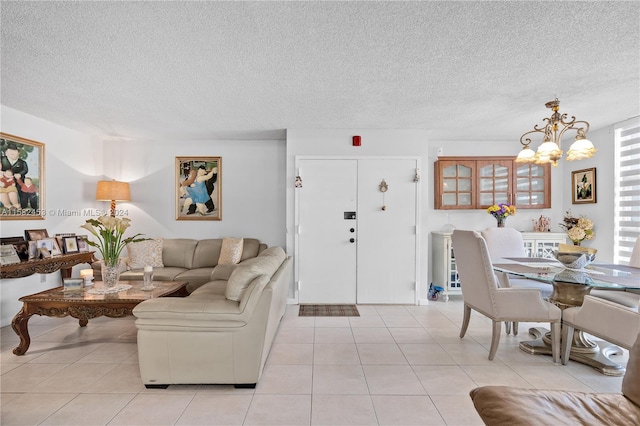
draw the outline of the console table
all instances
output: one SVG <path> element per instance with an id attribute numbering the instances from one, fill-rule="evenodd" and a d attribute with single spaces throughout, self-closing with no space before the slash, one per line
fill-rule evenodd
<path id="1" fill-rule="evenodd" d="M 54 256 L 49 258 L 31 260 L 13 264 L 5 265 L 0 268 L 0 278 L 3 279 L 27 277 L 36 273 L 47 274 L 60 270 L 63 279 L 71 277 L 72 267 L 78 264 L 85 263 L 90 264 L 95 261 L 94 252 L 82 252 L 80 253 L 66 254 Z"/>

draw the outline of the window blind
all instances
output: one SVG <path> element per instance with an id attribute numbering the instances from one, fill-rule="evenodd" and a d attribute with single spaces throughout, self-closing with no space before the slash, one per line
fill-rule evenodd
<path id="1" fill-rule="evenodd" d="M 635 241 L 640 235 L 640 117 L 636 117 L 614 126 L 615 132 L 615 172 L 616 176 L 614 230 L 615 234 L 614 251 L 614 263 L 626 263 L 630 260 L 632 248 Z"/>

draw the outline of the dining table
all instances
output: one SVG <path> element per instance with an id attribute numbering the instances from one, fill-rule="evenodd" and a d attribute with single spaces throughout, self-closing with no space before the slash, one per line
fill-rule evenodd
<path id="1" fill-rule="evenodd" d="M 554 259 L 542 258 L 529 258 L 507 257 L 492 260 L 494 270 L 500 272 L 549 284 L 553 290 L 547 300 L 562 309 L 582 305 L 585 296 L 595 289 L 617 291 L 640 290 L 640 268 L 607 263 L 593 263 L 581 269 L 570 269 Z M 625 369 L 609 357 L 621 354 L 623 349 L 606 342 L 595 342 L 580 330 L 575 329 L 569 359 L 591 366 L 606 375 L 619 376 L 624 374 Z M 520 349 L 531 354 L 552 355 L 550 332 L 543 327 L 533 327 L 528 330 L 535 340 L 519 342 Z"/>

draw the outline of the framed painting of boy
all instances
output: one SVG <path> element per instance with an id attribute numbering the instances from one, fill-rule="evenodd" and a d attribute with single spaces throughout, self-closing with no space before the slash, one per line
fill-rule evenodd
<path id="1" fill-rule="evenodd" d="M 0 187 L 0 220 L 15 220 L 44 219 L 45 214 L 44 201 L 44 170 L 45 148 L 43 143 L 30 140 L 0 132 L 0 160 L 1 164 Z"/>
<path id="2" fill-rule="evenodd" d="M 176 157 L 175 164 L 175 192 L 176 220 L 221 220 L 221 186 L 222 180 L 221 157 Z"/>

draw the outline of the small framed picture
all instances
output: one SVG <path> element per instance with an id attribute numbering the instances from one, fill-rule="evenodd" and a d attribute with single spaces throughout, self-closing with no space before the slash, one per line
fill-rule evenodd
<path id="1" fill-rule="evenodd" d="M 78 240 L 76 236 L 68 236 L 62 238 L 63 242 L 63 250 L 65 254 L 79 253 Z"/>
<path id="2" fill-rule="evenodd" d="M 74 233 L 57 233 L 56 232 L 55 237 L 58 243 L 59 247 L 61 247 L 63 253 L 67 254 L 66 253 L 64 245 L 64 237 L 68 237 L 75 236 L 77 235 Z"/>
<path id="3" fill-rule="evenodd" d="M 52 257 L 51 251 L 45 246 L 43 246 L 38 249 L 40 254 L 40 257 L 44 259 L 44 258 L 48 258 Z"/>
<path id="4" fill-rule="evenodd" d="M 29 242 L 25 240 L 21 240 L 21 241 L 14 242 L 13 245 L 21 261 L 25 261 L 29 259 L 29 248 L 28 246 Z"/>
<path id="5" fill-rule="evenodd" d="M 14 246 L 10 244 L 4 244 L 0 246 L 0 265 L 6 265 L 20 262 L 20 259 L 17 254 Z"/>
<path id="6" fill-rule="evenodd" d="M 34 229 L 32 230 L 25 230 L 25 239 L 29 241 L 35 241 L 40 240 L 46 238 L 50 238 L 46 229 Z"/>
<path id="7" fill-rule="evenodd" d="M 40 249 L 44 248 L 51 254 L 48 256 L 42 256 L 47 257 L 63 254 L 57 241 L 57 239 L 53 238 L 45 238 L 43 239 L 37 240 L 37 247 Z M 42 254 L 42 249 L 41 252 Z"/>
<path id="8" fill-rule="evenodd" d="M 83 288 L 83 284 L 84 280 L 81 278 L 64 278 L 63 281 L 63 287 L 64 285 L 63 291 L 67 292 L 68 291 L 81 291 Z"/>
<path id="9" fill-rule="evenodd" d="M 572 204 L 580 204 L 595 203 L 597 202 L 596 193 L 596 168 L 589 168 L 580 170 L 572 171 Z"/>
<path id="10" fill-rule="evenodd" d="M 2 237 L 0 240 L 0 244 L 5 245 L 13 245 L 21 261 L 28 260 L 28 242 L 22 237 Z"/>
<path id="11" fill-rule="evenodd" d="M 79 252 L 88 252 L 89 250 L 89 244 L 87 243 L 88 237 L 87 235 L 77 235 L 77 243 Z"/>
<path id="12" fill-rule="evenodd" d="M 58 244 L 58 240 L 55 238 L 50 238 L 51 241 L 52 239 L 52 248 L 51 252 L 52 256 L 55 256 L 63 254 L 59 242 Z"/>
<path id="13" fill-rule="evenodd" d="M 37 241 L 28 241 L 29 259 L 29 260 L 38 259 L 40 255 L 39 249 L 38 249 L 37 245 Z"/>

